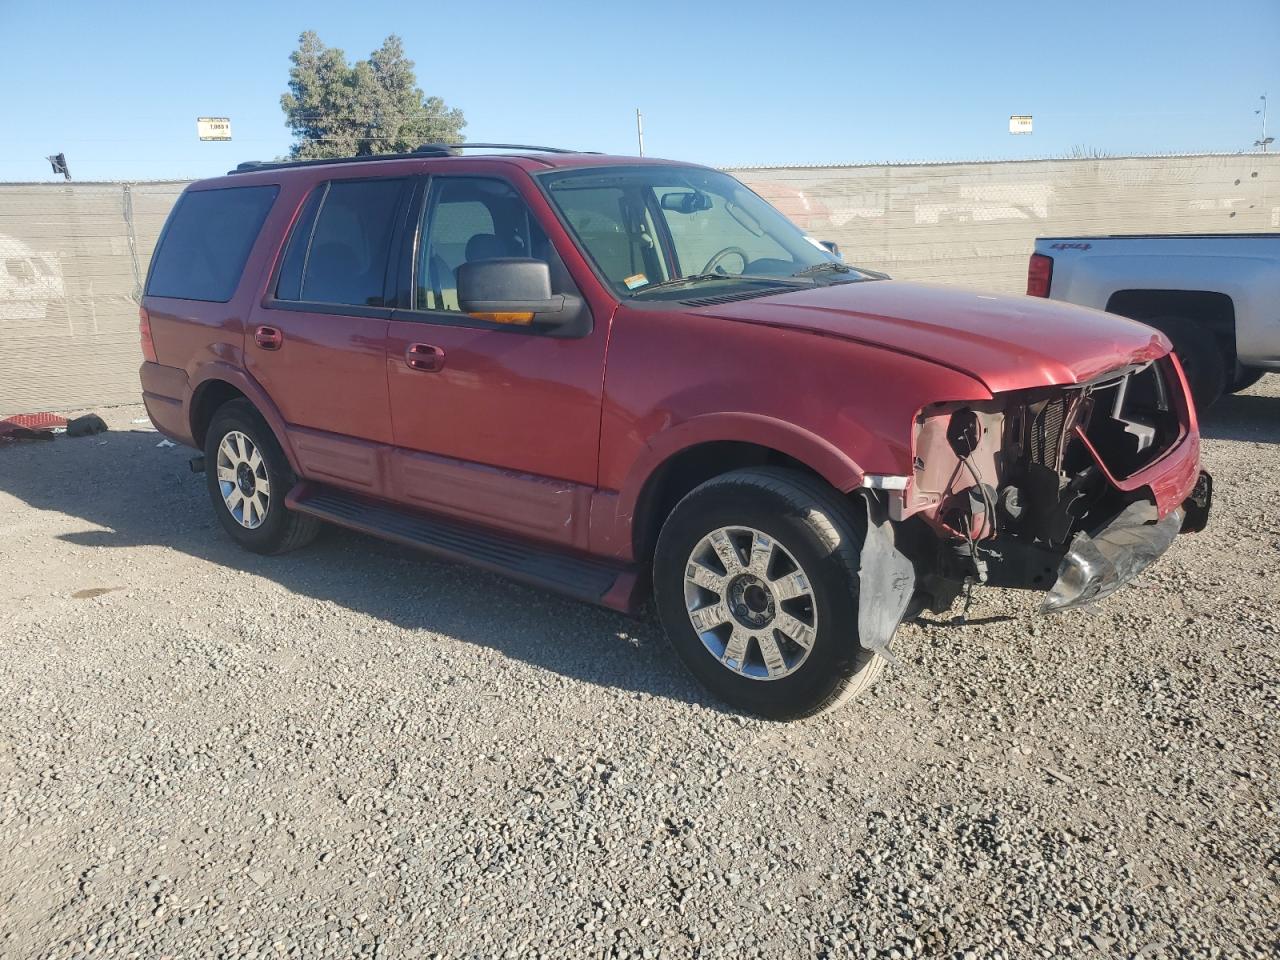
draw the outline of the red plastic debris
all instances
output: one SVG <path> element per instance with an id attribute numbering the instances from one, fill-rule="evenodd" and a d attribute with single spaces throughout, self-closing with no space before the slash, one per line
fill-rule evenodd
<path id="1" fill-rule="evenodd" d="M 68 424 L 66 418 L 51 413 L 18 414 L 0 421 L 0 438 L 24 430 L 50 430 L 57 427 L 64 427 Z"/>

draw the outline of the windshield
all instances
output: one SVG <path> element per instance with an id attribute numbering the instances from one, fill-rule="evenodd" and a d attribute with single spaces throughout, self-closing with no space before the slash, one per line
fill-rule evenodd
<path id="1" fill-rule="evenodd" d="M 544 174 L 540 178 L 569 227 L 602 274 L 620 295 L 639 298 L 664 290 L 685 297 L 690 289 L 706 285 L 721 289 L 738 285 L 779 288 L 868 279 L 876 274 L 854 270 L 734 178 L 720 172 L 696 167 L 649 166 L 624 168 L 601 168 Z"/>

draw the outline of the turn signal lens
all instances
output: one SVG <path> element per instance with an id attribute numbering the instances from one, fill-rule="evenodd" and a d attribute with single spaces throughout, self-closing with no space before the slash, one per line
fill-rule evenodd
<path id="1" fill-rule="evenodd" d="M 532 312 L 502 312 L 494 313 L 474 312 L 469 314 L 473 318 L 501 324 L 528 325 L 532 323 L 534 315 Z"/>

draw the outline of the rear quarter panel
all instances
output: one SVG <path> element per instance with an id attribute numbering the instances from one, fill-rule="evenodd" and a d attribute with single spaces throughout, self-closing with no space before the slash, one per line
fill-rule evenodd
<path id="1" fill-rule="evenodd" d="M 185 372 L 186 381 L 181 400 L 183 420 L 189 431 L 180 438 L 191 443 L 189 428 L 192 396 L 202 383 L 212 379 L 226 380 L 248 394 L 244 366 L 244 339 L 251 312 L 258 301 L 283 239 L 305 190 L 303 184 L 258 176 L 229 184 L 225 178 L 192 184 L 187 191 L 226 186 L 273 184 L 281 188 L 249 254 L 236 291 L 227 303 L 144 296 L 142 304 L 148 313 L 158 364 Z M 170 391 L 177 382 L 170 376 L 163 378 Z M 252 397 L 261 408 L 266 395 Z M 262 412 L 271 420 L 275 410 L 267 409 Z"/>

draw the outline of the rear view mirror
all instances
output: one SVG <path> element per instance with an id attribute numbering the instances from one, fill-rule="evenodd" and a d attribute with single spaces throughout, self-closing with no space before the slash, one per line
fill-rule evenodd
<path id="1" fill-rule="evenodd" d="M 707 210 L 712 207 L 712 200 L 708 194 L 697 191 L 682 191 L 663 194 L 660 199 L 660 205 L 664 210 L 686 214 Z"/>
<path id="2" fill-rule="evenodd" d="M 496 258 L 461 264 L 457 271 L 457 293 L 460 309 L 475 318 L 496 323 L 529 326 L 534 324 L 557 327 L 577 323 L 585 314 L 585 306 L 579 297 L 562 294 L 553 294 L 549 266 L 545 261 L 527 258 Z"/>
<path id="3" fill-rule="evenodd" d="M 837 257 L 841 257 L 839 246 L 835 241 L 823 240 L 824 241 L 819 241 L 820 245 Z"/>

